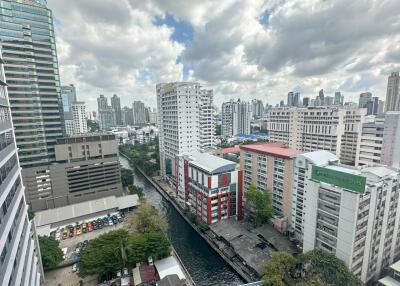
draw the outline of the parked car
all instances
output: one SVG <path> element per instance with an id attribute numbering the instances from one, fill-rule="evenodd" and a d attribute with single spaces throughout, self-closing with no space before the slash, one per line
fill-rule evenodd
<path id="1" fill-rule="evenodd" d="M 57 230 L 55 235 L 55 239 L 59 241 L 61 238 L 61 234 L 60 230 Z"/>
<path id="2" fill-rule="evenodd" d="M 111 218 L 109 218 L 108 221 L 108 225 L 111 226 L 113 225 L 113 222 Z"/>
<path id="3" fill-rule="evenodd" d="M 81 227 L 79 227 L 78 229 L 77 227 L 76 235 L 81 235 L 82 233 Z"/>
<path id="4" fill-rule="evenodd" d="M 119 223 L 118 222 L 117 216 L 113 215 L 112 218 L 113 223 L 115 224 Z"/>
<path id="5" fill-rule="evenodd" d="M 93 231 L 93 228 L 92 223 L 89 222 L 88 225 L 88 231 L 91 232 Z"/>
<path id="6" fill-rule="evenodd" d="M 76 272 L 77 270 L 77 264 L 74 264 L 72 267 L 72 272 Z"/>

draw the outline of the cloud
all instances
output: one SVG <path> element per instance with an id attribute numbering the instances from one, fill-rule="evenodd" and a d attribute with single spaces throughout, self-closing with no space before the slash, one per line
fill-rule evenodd
<path id="1" fill-rule="evenodd" d="M 222 1 L 206 0 L 202 1 L 186 0 L 104 0 L 100 1 L 80 0 L 63 1 L 47 0 L 56 20 L 56 34 L 62 84 L 73 83 L 77 86 L 80 98 L 89 102 L 91 109 L 96 109 L 95 100 L 99 93 L 103 93 L 109 96 L 114 93 L 121 95 L 123 104 L 130 105 L 133 100 L 141 99 L 155 107 L 155 85 L 159 82 L 183 80 L 195 80 L 214 90 L 216 105 L 233 97 L 247 100 L 258 98 L 273 105 L 286 98 L 287 92 L 293 90 L 300 91 L 302 95 L 314 97 L 322 87 L 329 96 L 339 89 L 349 99 L 355 99 L 359 93 L 368 90 L 383 98 L 385 94 L 387 78 L 391 71 L 400 69 L 400 2 L 396 0 L 355 0 L 351 1 L 341 0 L 332 1 L 314 0 L 232 0 Z"/>

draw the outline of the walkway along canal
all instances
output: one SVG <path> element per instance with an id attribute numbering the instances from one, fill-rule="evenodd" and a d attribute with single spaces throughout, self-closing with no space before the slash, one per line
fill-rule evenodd
<path id="1" fill-rule="evenodd" d="M 169 226 L 168 237 L 197 286 L 203 286 L 216 285 L 221 286 L 240 285 L 243 283 L 239 275 L 218 255 L 210 247 L 180 215 L 168 201 L 164 199 L 142 174 L 129 166 L 129 162 L 126 158 L 120 157 L 121 165 L 125 168 L 133 170 L 134 178 L 134 184 L 143 188 L 146 200 L 162 211 L 165 215 Z"/>

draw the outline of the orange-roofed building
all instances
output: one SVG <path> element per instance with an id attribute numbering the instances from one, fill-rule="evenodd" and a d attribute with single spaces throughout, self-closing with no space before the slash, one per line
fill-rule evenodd
<path id="1" fill-rule="evenodd" d="M 267 143 L 261 143 L 245 145 L 240 145 L 240 167 L 244 174 L 244 186 L 245 192 L 251 184 L 252 185 L 263 191 L 267 191 L 271 193 L 272 204 L 274 212 L 274 222 L 277 229 L 283 232 L 287 230 L 290 224 L 292 205 L 292 190 L 293 168 L 294 158 L 302 152 L 295 149 L 288 148 L 284 143 L 276 142 L 269 142 Z"/>

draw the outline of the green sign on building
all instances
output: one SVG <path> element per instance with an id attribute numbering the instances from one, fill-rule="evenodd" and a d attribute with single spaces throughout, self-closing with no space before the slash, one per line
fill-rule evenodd
<path id="1" fill-rule="evenodd" d="M 347 189 L 355 192 L 362 193 L 365 191 L 366 179 L 365 177 L 347 173 L 329 169 L 322 167 L 316 166 L 312 166 L 312 174 L 311 179 L 317 181 L 326 183 L 331 184 L 335 186 Z"/>

